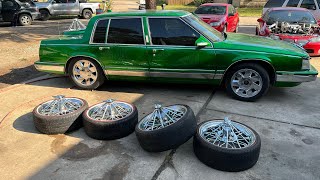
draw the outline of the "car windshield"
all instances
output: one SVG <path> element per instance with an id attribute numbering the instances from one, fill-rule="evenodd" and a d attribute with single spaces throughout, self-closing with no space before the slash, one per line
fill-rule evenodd
<path id="1" fill-rule="evenodd" d="M 284 10 L 277 10 L 269 12 L 265 17 L 265 20 L 268 25 L 275 24 L 273 23 L 279 22 L 298 23 L 306 23 L 315 24 L 316 22 L 316 21 L 312 14 L 308 11 L 302 11 Z"/>
<path id="2" fill-rule="evenodd" d="M 194 27 L 202 33 L 208 38 L 213 41 L 220 41 L 224 39 L 224 37 L 221 32 L 220 32 L 216 30 L 206 23 L 201 20 L 197 17 L 191 14 L 187 16 L 184 16 L 182 19 L 184 20 L 192 26 Z"/>
<path id="3" fill-rule="evenodd" d="M 196 8 L 195 14 L 208 14 L 221 15 L 225 15 L 226 13 L 226 6 L 200 6 L 197 10 Z"/>

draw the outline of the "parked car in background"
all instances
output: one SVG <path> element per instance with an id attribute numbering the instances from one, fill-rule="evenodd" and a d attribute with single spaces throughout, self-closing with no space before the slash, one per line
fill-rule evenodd
<path id="1" fill-rule="evenodd" d="M 318 23 L 312 14 L 307 9 L 301 8 L 272 8 L 267 10 L 265 14 L 258 20 L 259 24 L 256 29 L 256 34 L 262 36 L 267 36 L 272 38 L 289 42 L 297 44 L 301 46 L 312 56 L 320 56 L 320 44 L 319 27 Z"/>
<path id="2" fill-rule="evenodd" d="M 137 2 L 139 5 L 138 9 L 141 10 L 145 10 L 146 8 L 146 4 L 145 0 L 139 0 L 139 2 Z"/>
<path id="3" fill-rule="evenodd" d="M 51 16 L 68 15 L 77 15 L 81 17 L 86 19 L 90 19 L 92 16 L 92 14 L 96 14 L 96 9 L 99 9 L 100 3 L 89 3 L 88 4 L 86 0 L 49 0 L 46 2 L 37 2 L 35 3 L 37 7 L 38 7 L 41 14 L 41 19 L 45 21 L 49 19 Z"/>
<path id="4" fill-rule="evenodd" d="M 33 20 L 37 19 L 41 16 L 40 15 L 39 11 L 35 4 L 30 0 L 20 0 L 22 1 L 16 0 L 0 0 L 0 21 L 9 22 L 10 22 L 14 24 L 19 24 L 23 26 L 31 25 Z"/>
<path id="5" fill-rule="evenodd" d="M 239 15 L 237 11 L 231 4 L 221 3 L 205 3 L 207 4 L 203 4 L 196 9 L 194 13 L 204 21 L 214 28 L 221 32 L 238 32 L 239 22 Z"/>
<path id="6" fill-rule="evenodd" d="M 269 8 L 280 7 L 294 7 L 305 8 L 309 10 L 314 16 L 317 20 L 320 20 L 320 0 L 268 0 L 263 9 L 263 15 Z"/>
<path id="7" fill-rule="evenodd" d="M 316 69 L 310 65 L 309 56 L 303 49 L 288 43 L 251 35 L 229 33 L 229 34 L 219 32 L 192 14 L 184 11 L 142 11 L 102 14 L 91 18 L 85 30 L 81 29 L 78 33 L 74 31 L 62 37 L 53 38 L 41 41 L 39 53 L 40 60 L 35 63 L 35 67 L 39 70 L 54 73 L 67 74 L 76 86 L 83 89 L 96 89 L 107 80 L 122 80 L 185 83 L 193 84 L 202 83 L 217 85 L 224 84 L 229 94 L 237 99 L 245 101 L 252 101 L 256 100 L 265 94 L 271 85 L 278 86 L 295 86 L 303 82 L 315 81 L 318 73 Z"/>

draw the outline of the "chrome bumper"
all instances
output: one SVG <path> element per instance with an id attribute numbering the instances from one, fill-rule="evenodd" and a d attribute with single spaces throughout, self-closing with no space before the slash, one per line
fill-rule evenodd
<path id="1" fill-rule="evenodd" d="M 283 74 L 281 75 L 277 75 L 277 82 L 294 82 L 298 83 L 314 81 L 317 79 L 317 75 L 299 75 L 287 74 Z"/>
<path id="2" fill-rule="evenodd" d="M 39 71 L 51 72 L 55 72 L 64 73 L 65 71 L 65 70 L 64 66 L 55 65 L 39 64 L 34 64 L 35 68 Z"/>

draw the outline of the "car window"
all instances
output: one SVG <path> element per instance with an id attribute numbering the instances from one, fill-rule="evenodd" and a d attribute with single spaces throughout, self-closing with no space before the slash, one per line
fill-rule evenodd
<path id="1" fill-rule="evenodd" d="M 199 33 L 194 30 L 180 19 L 176 18 L 149 18 L 149 23 L 151 36 L 152 44 L 155 45 L 168 45 L 189 46 L 195 46 L 195 44 L 196 40 L 200 37 Z"/>
<path id="2" fill-rule="evenodd" d="M 56 3 L 67 3 L 69 1 L 65 0 L 55 0 Z"/>
<path id="3" fill-rule="evenodd" d="M 289 0 L 286 6 L 287 7 L 297 7 L 300 1 L 301 0 Z"/>
<path id="4" fill-rule="evenodd" d="M 264 8 L 278 7 L 282 7 L 283 3 L 287 0 L 270 0 L 265 4 Z"/>
<path id="5" fill-rule="evenodd" d="M 316 10 L 316 6 L 314 0 L 303 0 L 300 6 L 301 8 L 305 8 L 311 10 Z"/>
<path id="6" fill-rule="evenodd" d="M 315 24 L 316 22 L 312 14 L 308 11 L 303 11 L 285 10 L 276 10 L 274 11 L 269 12 L 265 18 L 267 24 L 270 25 L 277 22 L 300 23 L 306 23 Z"/>
<path id="7" fill-rule="evenodd" d="M 195 10 L 195 14 L 209 14 L 222 15 L 226 14 L 226 6 L 201 6 L 199 7 Z"/>
<path id="8" fill-rule="evenodd" d="M 92 41 L 94 43 L 105 43 L 106 37 L 106 32 L 109 21 L 110 20 L 106 19 L 104 20 L 99 20 L 96 26 L 96 28 L 94 32 L 94 35 Z"/>
<path id="9" fill-rule="evenodd" d="M 75 3 L 77 1 L 75 0 L 68 0 L 68 3 Z"/>
<path id="10" fill-rule="evenodd" d="M 4 0 L 2 4 L 2 10 L 13 10 L 17 8 L 18 8 L 18 4 L 13 0 Z"/>
<path id="11" fill-rule="evenodd" d="M 107 43 L 126 44 L 144 44 L 144 39 L 143 34 L 142 23 L 141 18 L 128 18 L 126 19 L 112 19 L 110 23 L 108 34 Z"/>

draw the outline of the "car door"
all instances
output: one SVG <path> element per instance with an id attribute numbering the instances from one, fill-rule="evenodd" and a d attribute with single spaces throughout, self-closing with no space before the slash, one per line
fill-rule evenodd
<path id="1" fill-rule="evenodd" d="M 112 18 L 98 21 L 96 25 L 96 29 L 92 37 L 91 42 L 92 46 L 90 51 L 93 51 L 97 58 L 103 65 L 109 79 L 125 79 L 127 80 L 132 79 L 136 80 L 143 79 L 143 80 L 148 79 L 148 67 L 149 69 L 148 61 L 146 57 L 146 47 L 145 43 L 143 26 L 141 17 L 128 17 L 124 18 Z M 106 37 L 106 40 L 103 38 Z"/>
<path id="2" fill-rule="evenodd" d="M 299 7 L 308 9 L 315 17 L 318 21 L 320 18 L 320 14 L 318 4 L 316 1 L 317 0 L 301 0 Z"/>
<path id="3" fill-rule="evenodd" d="M 78 15 L 79 13 L 79 2 L 76 1 L 78 0 L 68 0 L 66 4 L 66 8 L 67 8 L 66 14 L 74 15 Z"/>
<path id="4" fill-rule="evenodd" d="M 52 3 L 52 8 L 55 15 L 65 15 L 68 10 L 67 5 L 67 0 L 53 0 Z"/>
<path id="5" fill-rule="evenodd" d="M 150 66 L 150 77 L 155 80 L 168 80 L 191 81 L 197 78 L 197 82 L 204 81 L 211 81 L 214 76 L 214 65 L 213 61 L 215 56 L 212 49 L 212 44 L 210 44 L 211 47 L 199 48 L 195 45 L 197 40 L 200 38 L 204 38 L 200 33 L 190 26 L 180 18 L 176 17 L 149 17 L 148 21 L 150 37 L 151 41 L 149 46 L 147 46 L 147 53 Z"/>

